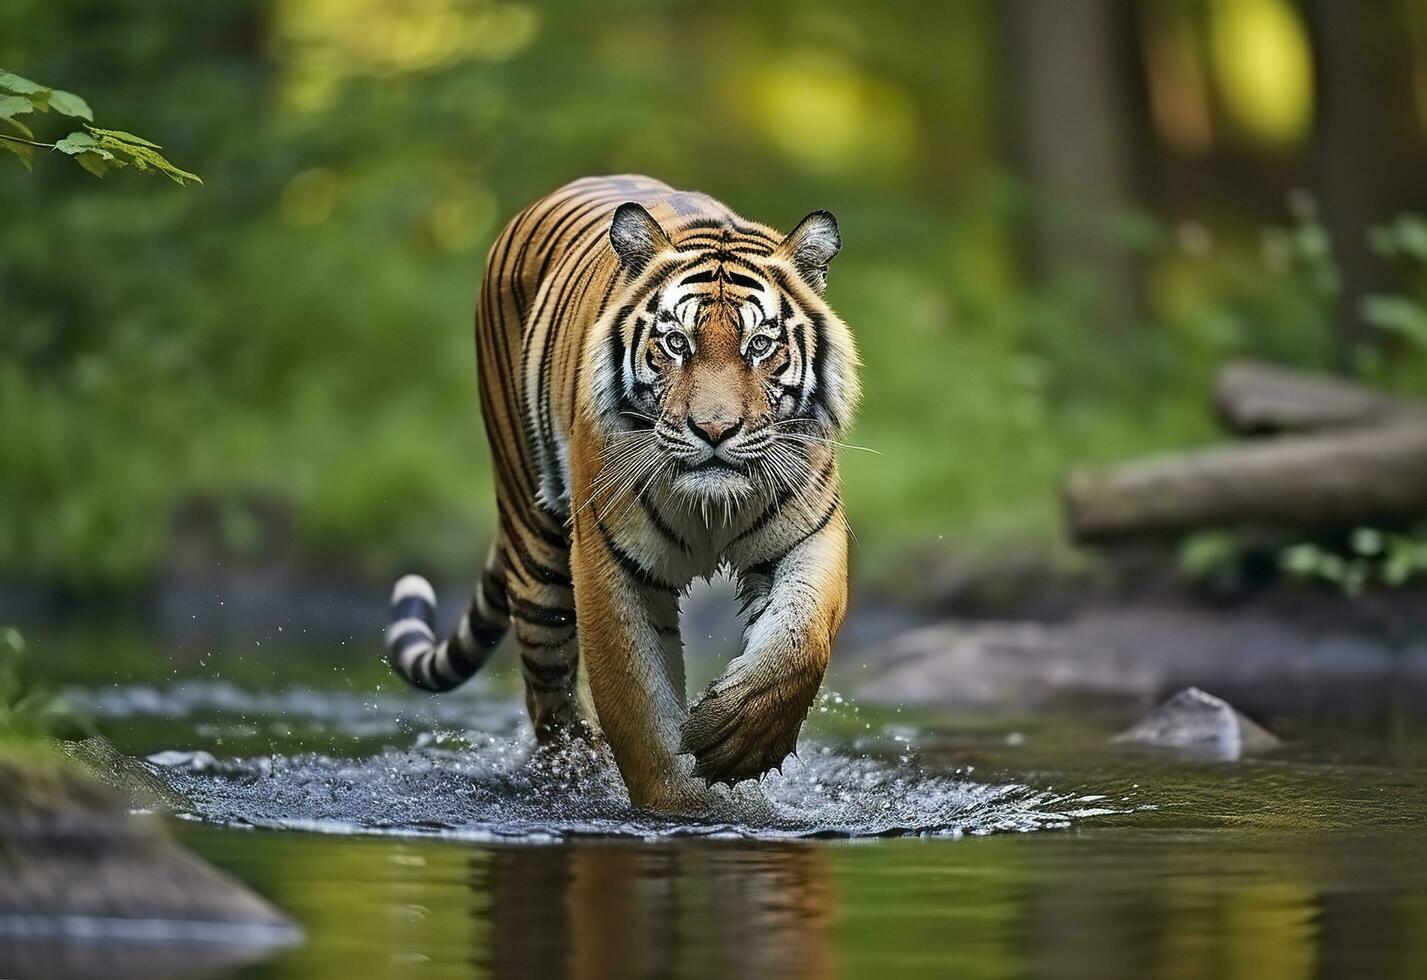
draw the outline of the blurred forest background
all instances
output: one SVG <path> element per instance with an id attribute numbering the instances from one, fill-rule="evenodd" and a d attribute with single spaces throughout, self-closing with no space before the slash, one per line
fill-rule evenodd
<path id="1" fill-rule="evenodd" d="M 8 0 L 0 9 L 0 67 L 85 95 L 104 124 L 145 134 L 206 185 L 187 189 L 121 172 L 101 182 L 61 159 L 37 159 L 34 175 L 0 158 L 0 580 L 50 583 L 78 594 L 122 594 L 213 556 L 294 574 L 383 583 L 399 570 L 467 577 L 484 552 L 493 501 L 474 388 L 471 318 L 484 252 L 504 221 L 531 200 L 576 175 L 633 170 L 716 195 L 751 217 L 785 228 L 814 207 L 837 212 L 847 245 L 833 269 L 829 297 L 859 337 L 865 361 L 866 410 L 851 440 L 880 452 L 845 454 L 848 499 L 863 575 L 886 574 L 909 549 L 1057 547 L 1056 483 L 1068 465 L 1197 444 L 1214 434 L 1205 396 L 1215 367 L 1237 354 L 1352 372 L 1390 389 L 1423 389 L 1427 315 L 1411 300 L 1427 250 L 1427 224 L 1404 215 L 1427 204 L 1427 0 L 964 0 L 902 3 L 625 0 L 547 4 L 509 0 L 264 0 L 159 5 L 138 0 Z"/>

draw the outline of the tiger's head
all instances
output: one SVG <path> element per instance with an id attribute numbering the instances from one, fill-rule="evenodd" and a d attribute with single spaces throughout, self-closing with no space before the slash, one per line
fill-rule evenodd
<path id="1" fill-rule="evenodd" d="M 667 232 L 643 206 L 627 202 L 614 213 L 609 238 L 621 266 L 624 290 L 610 324 L 607 349 L 595 374 L 596 410 L 610 435 L 615 475 L 629 470 L 648 480 L 667 473 L 674 491 L 693 497 L 732 499 L 811 476 L 854 413 L 858 396 L 857 359 L 850 331 L 822 300 L 828 265 L 842 247 L 837 221 L 826 210 L 809 213 L 787 237 L 734 218 L 697 220 Z"/>

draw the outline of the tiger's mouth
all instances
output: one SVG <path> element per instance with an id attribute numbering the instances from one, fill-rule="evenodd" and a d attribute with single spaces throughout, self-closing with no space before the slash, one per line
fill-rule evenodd
<path id="1" fill-rule="evenodd" d="M 691 464 L 682 462 L 678 464 L 681 472 L 690 473 L 708 472 L 719 470 L 729 471 L 742 475 L 746 473 L 746 466 L 725 459 L 715 454 L 700 462 Z"/>
<path id="2" fill-rule="evenodd" d="M 695 463 L 678 463 L 672 478 L 672 489 L 676 492 L 696 499 L 727 500 L 730 494 L 741 495 L 753 487 L 754 482 L 744 467 L 717 456 Z"/>

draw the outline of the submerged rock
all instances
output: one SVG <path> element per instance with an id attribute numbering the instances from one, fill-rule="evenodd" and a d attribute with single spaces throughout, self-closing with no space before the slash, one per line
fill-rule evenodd
<path id="1" fill-rule="evenodd" d="M 1281 744 L 1278 738 L 1239 712 L 1227 702 L 1194 687 L 1183 690 L 1164 702 L 1139 722 L 1113 739 L 1117 743 L 1169 748 L 1207 757 L 1231 761 L 1245 756 L 1270 750 Z"/>
<path id="2" fill-rule="evenodd" d="M 0 976 L 71 976 L 103 961 L 107 976 L 166 976 L 193 973 L 198 963 L 227 964 L 260 958 L 266 950 L 295 942 L 301 936 L 293 923 L 264 900 L 169 839 L 157 817 L 129 814 L 128 799 L 96 782 L 71 763 L 36 750 L 12 757 L 0 756 Z"/>

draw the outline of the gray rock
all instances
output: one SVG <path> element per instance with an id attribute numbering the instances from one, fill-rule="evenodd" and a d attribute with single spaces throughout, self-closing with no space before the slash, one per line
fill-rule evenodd
<path id="1" fill-rule="evenodd" d="M 1199 756 L 1229 761 L 1270 750 L 1281 744 L 1278 738 L 1239 712 L 1227 702 L 1194 687 L 1181 691 L 1160 705 L 1138 723 L 1115 737 L 1113 742 L 1173 749 Z"/>
<path id="2" fill-rule="evenodd" d="M 1410 631 L 1396 644 L 1382 632 L 1313 620 L 1310 615 L 1263 609 L 1125 603 L 1087 608 L 1066 621 L 1044 622 L 957 620 L 874 637 L 860 645 L 846 635 L 832 663 L 842 676 L 835 679 L 862 701 L 892 705 L 1025 711 L 1096 704 L 1140 713 L 1152 707 L 1160 692 L 1201 684 L 1259 712 L 1287 709 L 1340 710 L 1374 703 L 1427 711 L 1427 631 Z"/>
<path id="3" fill-rule="evenodd" d="M 870 674 L 856 682 L 856 697 L 876 703 L 910 706 L 1034 710 L 1064 698 L 1126 700 L 1148 705 L 1162 675 L 1136 650 L 1113 648 L 1085 640 L 1063 627 L 1027 622 L 990 622 L 960 623 L 955 621 L 906 631 L 881 642 L 874 651 L 852 653 L 847 660 L 871 662 Z"/>
<path id="4" fill-rule="evenodd" d="M 131 814 L 127 797 L 93 779 L 71 761 L 35 750 L 0 757 L 0 976 L 71 976 L 93 965 L 95 948 L 108 950 L 106 976 L 145 976 L 192 975 L 203 958 L 227 964 L 296 942 L 301 935 L 289 919 L 253 892 L 171 840 L 157 816 Z M 166 955 L 165 950 L 187 949 L 187 955 Z"/>

